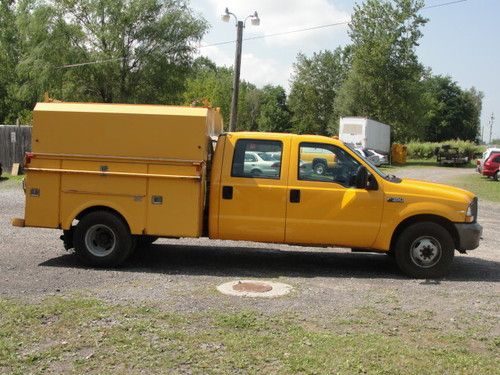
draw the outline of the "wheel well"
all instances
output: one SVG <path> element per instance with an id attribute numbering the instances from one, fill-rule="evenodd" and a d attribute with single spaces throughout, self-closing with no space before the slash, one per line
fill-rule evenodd
<path id="1" fill-rule="evenodd" d="M 440 216 L 427 214 L 423 214 L 410 217 L 402 221 L 396 228 L 392 236 L 391 240 L 390 249 L 392 250 L 395 243 L 397 239 L 404 229 L 415 223 L 420 222 L 433 222 L 441 226 L 447 230 L 450 234 L 454 242 L 455 248 L 459 248 L 459 238 L 458 233 L 455 227 L 452 222 L 445 218 Z"/>
<path id="2" fill-rule="evenodd" d="M 130 227 L 127 221 L 121 213 L 109 207 L 103 206 L 93 206 L 87 208 L 78 214 L 75 218 L 75 220 L 80 220 L 85 216 L 90 213 L 98 211 L 106 211 L 115 215 L 121 219 L 125 224 L 129 230 L 130 232 Z"/>

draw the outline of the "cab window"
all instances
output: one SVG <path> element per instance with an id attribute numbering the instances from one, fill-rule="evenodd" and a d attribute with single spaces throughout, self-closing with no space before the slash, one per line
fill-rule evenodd
<path id="1" fill-rule="evenodd" d="M 356 160 L 345 151 L 340 148 L 333 145 L 317 143 L 301 143 L 299 146 L 299 165 L 298 180 L 308 181 L 335 182 L 347 187 L 354 186 L 356 173 L 360 165 Z"/>
<path id="2" fill-rule="evenodd" d="M 279 141 L 255 140 L 247 139 L 241 139 L 237 141 L 233 157 L 231 176 L 234 177 L 257 178 L 280 179 L 282 148 L 282 143 Z"/>

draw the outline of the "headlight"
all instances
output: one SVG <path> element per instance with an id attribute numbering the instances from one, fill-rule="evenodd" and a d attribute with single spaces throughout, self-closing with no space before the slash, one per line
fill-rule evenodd
<path id="1" fill-rule="evenodd" d="M 477 197 L 475 197 L 471 202 L 468 207 L 466 212 L 466 216 L 465 221 L 468 222 L 473 222 L 476 220 L 477 216 L 478 205 L 477 204 Z"/>

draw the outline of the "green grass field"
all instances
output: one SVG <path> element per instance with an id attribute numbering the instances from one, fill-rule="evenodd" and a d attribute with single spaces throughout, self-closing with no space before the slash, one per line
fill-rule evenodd
<path id="1" fill-rule="evenodd" d="M 475 193 L 479 198 L 495 202 L 500 202 L 500 181 L 495 181 L 492 179 L 487 178 L 477 173 L 470 175 L 457 177 L 452 183 L 457 186 L 465 189 Z"/>
<path id="2" fill-rule="evenodd" d="M 485 326 L 478 325 L 472 317 L 462 317 L 466 328 L 448 330 L 433 322 L 433 313 L 428 311 L 410 313 L 399 310 L 392 312 L 390 318 L 371 307 L 362 308 L 351 312 L 348 319 L 332 316 L 321 318 L 301 319 L 290 313 L 282 316 L 266 315 L 253 311 L 226 312 L 208 311 L 185 315 L 166 312 L 149 306 L 110 305 L 97 300 L 74 297 L 69 299 L 54 298 L 33 304 L 0 299 L 0 373 L 24 374 L 29 373 L 83 373 L 87 374 L 141 372 L 152 373 L 179 372 L 198 373 L 322 373 L 426 374 L 461 373 L 488 374 L 498 373 L 498 354 L 500 339 L 491 335 L 490 323 Z"/>

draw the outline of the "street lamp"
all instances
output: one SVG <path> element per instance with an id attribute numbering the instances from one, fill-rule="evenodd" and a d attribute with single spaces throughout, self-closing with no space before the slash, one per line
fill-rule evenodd
<path id="1" fill-rule="evenodd" d="M 224 13 L 221 18 L 223 22 L 229 22 L 232 15 L 236 21 L 237 33 L 236 48 L 234 68 L 234 72 L 233 87 L 231 105 L 229 131 L 235 131 L 237 118 L 237 108 L 239 92 L 240 71 L 241 63 L 242 41 L 242 36 L 246 21 L 250 18 L 252 25 L 257 26 L 261 23 L 257 11 L 246 17 L 243 22 L 239 20 L 234 13 L 229 12 L 228 8 L 226 8 Z"/>

